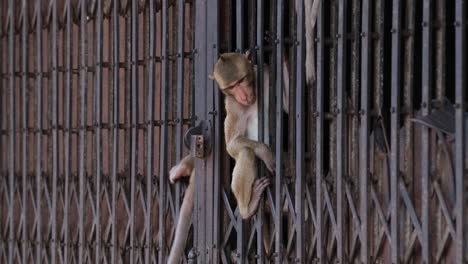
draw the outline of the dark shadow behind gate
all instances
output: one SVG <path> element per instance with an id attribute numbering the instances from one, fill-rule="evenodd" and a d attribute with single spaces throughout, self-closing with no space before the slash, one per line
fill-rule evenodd
<path id="1" fill-rule="evenodd" d="M 196 162 L 197 192 L 192 235 L 187 244 L 188 261 L 207 263 L 255 262 L 260 263 L 377 263 L 464 263 L 468 261 L 468 205 L 467 196 L 468 154 L 466 62 L 467 6 L 463 0 L 447 1 L 350 0 L 322 1 L 314 37 L 317 80 L 312 87 L 306 86 L 304 72 L 305 44 L 303 22 L 308 13 L 296 12 L 295 6 L 304 1 L 201 1 L 189 0 L 139 1 L 105 0 L 49 0 L 23 1 L 3 0 L 0 5 L 0 262 L 5 263 L 165 263 L 186 183 L 171 185 L 167 179 L 168 170 L 188 152 L 181 141 L 186 129 L 207 120 L 212 146 L 210 156 Z M 271 68 L 269 113 L 260 114 L 260 120 L 269 119 L 269 127 L 260 127 L 260 137 L 275 149 L 278 167 L 258 213 L 251 221 L 241 221 L 230 188 L 231 162 L 224 150 L 223 127 L 224 107 L 215 83 L 208 79 L 220 52 L 250 50 L 260 69 Z M 282 58 L 287 58 L 290 82 L 289 116 L 281 113 L 282 75 Z M 261 165 L 258 173 L 267 174 Z"/>

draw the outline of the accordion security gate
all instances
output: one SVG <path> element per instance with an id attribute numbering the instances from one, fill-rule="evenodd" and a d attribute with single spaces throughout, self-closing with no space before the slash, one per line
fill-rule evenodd
<path id="1" fill-rule="evenodd" d="M 0 0 L 0 263 L 164 263 L 174 235 L 174 223 L 178 216 L 185 183 L 171 185 L 167 179 L 168 169 L 189 152 L 183 146 L 183 135 L 188 127 L 207 121 L 212 148 L 208 158 L 196 162 L 196 197 L 193 221 L 193 237 L 188 240 L 185 261 L 204 263 L 256 262 L 261 263 L 464 263 L 468 261 L 467 165 L 468 157 L 466 116 L 467 6 L 463 0 L 448 1 L 352 0 L 321 1 L 314 37 L 316 80 L 312 87 L 306 86 L 304 72 L 305 48 L 305 17 L 311 14 L 303 9 L 303 1 L 227 1 L 169 0 L 154 1 L 92 0 L 48 0 L 24 1 Z M 261 107 L 267 99 L 271 108 L 267 114 L 260 106 L 260 125 L 260 139 L 265 141 L 275 150 L 277 168 L 257 215 L 248 221 L 241 221 L 229 186 L 232 163 L 224 152 L 222 129 L 223 111 L 222 97 L 208 77 L 220 52 L 248 50 L 258 67 L 257 85 L 263 86 L 263 70 L 271 69 L 269 98 L 259 97 Z M 289 115 L 281 114 L 283 81 L 283 58 L 290 72 Z M 258 173 L 266 174 L 261 165 Z"/>

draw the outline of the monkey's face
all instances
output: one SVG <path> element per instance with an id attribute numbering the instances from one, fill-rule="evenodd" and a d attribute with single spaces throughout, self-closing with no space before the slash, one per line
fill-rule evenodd
<path id="1" fill-rule="evenodd" d="M 236 101 L 240 104 L 244 106 L 249 106 L 254 104 L 256 100 L 256 98 L 254 90 L 251 83 L 244 80 L 241 80 L 235 84 L 228 87 L 224 89 L 225 94 L 234 97 Z"/>

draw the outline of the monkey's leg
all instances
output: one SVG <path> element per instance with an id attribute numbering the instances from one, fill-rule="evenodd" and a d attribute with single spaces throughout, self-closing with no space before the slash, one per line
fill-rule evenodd
<path id="1" fill-rule="evenodd" d="M 240 213 L 243 219 L 247 219 L 254 215 L 258 208 L 261 195 L 270 182 L 268 178 L 264 178 L 255 180 L 257 171 L 255 155 L 253 151 L 247 148 L 245 148 L 239 152 L 236 160 L 236 164 L 233 171 L 233 175 L 231 187 L 238 203 Z"/>

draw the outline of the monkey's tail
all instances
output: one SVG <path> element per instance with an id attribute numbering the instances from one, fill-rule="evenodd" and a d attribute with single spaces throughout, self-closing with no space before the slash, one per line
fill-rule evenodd
<path id="1" fill-rule="evenodd" d="M 194 204 L 194 182 L 191 180 L 186 190 L 183 202 L 181 206 L 180 212 L 177 225 L 176 230 L 174 241 L 168 258 L 168 264 L 175 264 L 180 263 L 181 256 L 184 254 L 185 245 L 187 240 L 188 233 L 191 221 Z"/>

